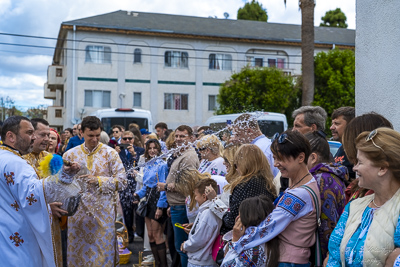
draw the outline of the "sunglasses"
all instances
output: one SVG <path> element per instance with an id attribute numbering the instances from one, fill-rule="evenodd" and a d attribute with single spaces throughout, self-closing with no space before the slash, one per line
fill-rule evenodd
<path id="1" fill-rule="evenodd" d="M 200 151 L 203 151 L 207 149 L 208 148 L 204 147 L 202 148 L 197 149 Z"/>
<path id="2" fill-rule="evenodd" d="M 129 141 L 133 139 L 133 137 L 123 137 L 125 138 L 121 138 L 125 141 L 129 140 Z"/>
<path id="3" fill-rule="evenodd" d="M 287 138 L 289 136 L 285 133 L 284 133 L 280 135 L 278 134 L 280 133 L 275 133 L 272 139 L 272 141 L 278 140 L 276 141 L 280 144 L 283 144 L 287 142 L 287 141 L 291 143 L 292 144 L 294 144 L 291 140 Z"/>
<path id="4" fill-rule="evenodd" d="M 377 135 L 378 131 L 376 129 L 372 131 L 371 131 L 366 138 L 367 143 L 368 141 L 372 141 L 373 145 L 378 148 L 384 152 L 384 150 L 374 142 L 373 138 Z"/>

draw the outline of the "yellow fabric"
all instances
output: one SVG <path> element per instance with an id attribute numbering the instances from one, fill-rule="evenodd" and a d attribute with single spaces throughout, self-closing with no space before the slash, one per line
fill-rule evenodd
<path id="1" fill-rule="evenodd" d="M 75 162 L 88 168 L 89 174 L 98 178 L 99 184 L 89 184 L 84 179 L 80 179 L 79 182 L 83 192 L 81 202 L 75 215 L 68 218 L 68 266 L 103 266 L 117 266 L 119 261 L 118 250 L 115 227 L 116 215 L 117 191 L 125 188 L 127 183 L 125 170 L 117 152 L 113 149 L 105 145 L 100 144 L 93 151 L 89 151 L 86 146 L 83 144 L 69 150 L 64 154 L 63 158 L 71 162 Z"/>
<path id="2" fill-rule="evenodd" d="M 57 267 L 61 267 L 63 266 L 62 255 L 61 232 L 60 220 L 57 216 L 52 216 L 51 221 L 51 231 L 52 235 L 55 258 L 56 265 Z M 44 176 L 40 171 L 40 162 L 43 161 L 46 156 L 51 155 L 48 151 L 43 151 L 39 153 L 34 153 L 34 152 L 27 154 L 22 157 L 26 159 L 26 160 L 35 170 L 38 175 L 39 180 L 46 178 L 48 176 Z"/>

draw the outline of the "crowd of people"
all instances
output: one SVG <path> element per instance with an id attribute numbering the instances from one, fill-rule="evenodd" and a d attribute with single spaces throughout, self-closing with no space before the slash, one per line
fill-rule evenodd
<path id="1" fill-rule="evenodd" d="M 335 154 L 331 152 L 325 129 L 327 114 L 323 108 L 316 106 L 303 106 L 293 112 L 293 127 L 269 139 L 261 132 L 255 115 L 242 114 L 227 128 L 214 132 L 209 126 L 193 127 L 182 125 L 171 131 L 163 121 L 155 125 L 155 134 L 133 123 L 127 126 L 113 125 L 110 133 L 104 132 L 100 120 L 92 116 L 84 117 L 81 123 L 58 133 L 44 120 L 14 116 L 5 120 L 1 130 L 0 161 L 0 173 L 4 176 L 0 185 L 0 207 L 3 217 L 0 261 L 8 266 L 118 266 L 121 244 L 115 225 L 119 212 L 128 231 L 128 243 L 138 236 L 148 241 L 153 256 L 145 260 L 161 267 L 174 266 L 280 266 L 400 266 L 400 135 L 386 118 L 374 112 L 356 116 L 354 107 L 340 107 L 331 114 L 332 122 L 330 129 L 333 140 L 342 144 Z M 48 155 L 61 156 L 63 165 L 60 172 L 48 176 L 43 171 L 43 162 Z M 54 187 L 61 192 L 71 192 L 74 187 L 80 189 L 67 198 L 53 197 Z M 71 202 L 76 204 L 72 213 L 69 207 Z"/>

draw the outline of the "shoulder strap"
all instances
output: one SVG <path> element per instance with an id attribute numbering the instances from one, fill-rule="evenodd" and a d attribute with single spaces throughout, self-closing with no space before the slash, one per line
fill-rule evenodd
<path id="1" fill-rule="evenodd" d="M 313 189 L 306 185 L 300 186 L 302 187 L 308 191 L 312 197 L 313 199 L 316 210 L 317 226 L 316 232 L 315 255 L 315 267 L 322 266 L 322 261 L 323 261 L 322 257 L 322 253 L 321 248 L 319 237 L 318 228 L 321 224 L 320 217 L 320 210 L 319 199 Z"/>

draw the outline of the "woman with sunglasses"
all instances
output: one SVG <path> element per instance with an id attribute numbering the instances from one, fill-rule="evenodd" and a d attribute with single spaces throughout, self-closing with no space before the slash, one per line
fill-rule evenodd
<path id="1" fill-rule="evenodd" d="M 271 148 L 274 159 L 274 166 L 278 168 L 284 177 L 288 177 L 291 181 L 291 185 L 279 199 L 276 207 L 272 213 L 258 226 L 245 228 L 241 222 L 240 217 L 237 220 L 233 229 L 233 249 L 239 254 L 248 249 L 265 243 L 278 236 L 280 247 L 279 267 L 290 266 L 306 267 L 310 266 L 309 260 L 311 253 L 310 249 L 314 244 L 316 240 L 317 219 L 320 211 L 319 189 L 316 181 L 309 172 L 306 164 L 310 153 L 310 145 L 307 139 L 303 135 L 298 132 L 286 131 L 273 141 Z"/>
<path id="2" fill-rule="evenodd" d="M 224 160 L 221 156 L 222 145 L 220 141 L 216 135 L 206 135 L 200 139 L 197 143 L 197 148 L 201 156 L 201 160 L 199 168 L 199 172 L 202 173 L 208 172 L 212 175 L 216 175 L 225 176 L 226 174 L 226 168 L 224 164 L 223 165 Z"/>
<path id="3" fill-rule="evenodd" d="M 395 258 L 400 254 L 395 248 L 400 247 L 400 219 L 399 215 L 400 205 L 400 133 L 388 128 L 379 128 L 369 132 L 363 132 L 356 138 L 357 158 L 357 163 L 353 168 L 359 180 L 359 186 L 364 188 L 373 190 L 374 194 L 365 196 L 354 200 L 347 204 L 338 224 L 332 234 L 329 243 L 329 259 L 326 266 L 397 266 L 386 262 L 389 254 L 394 251 Z"/>
<path id="4" fill-rule="evenodd" d="M 145 223 L 147 228 L 150 245 L 155 261 L 156 266 L 165 267 L 167 266 L 166 249 L 163 231 L 164 229 L 164 223 L 167 218 L 167 214 L 166 210 L 168 206 L 165 191 L 158 192 L 157 187 L 157 182 L 165 182 L 168 172 L 167 164 L 160 158 L 155 158 L 161 154 L 161 146 L 157 139 L 151 139 L 146 142 L 144 156 L 146 164 L 143 168 L 143 185 L 142 189 L 134 193 L 134 196 L 137 201 L 145 197 L 147 201 L 147 211 L 145 215 Z"/>

